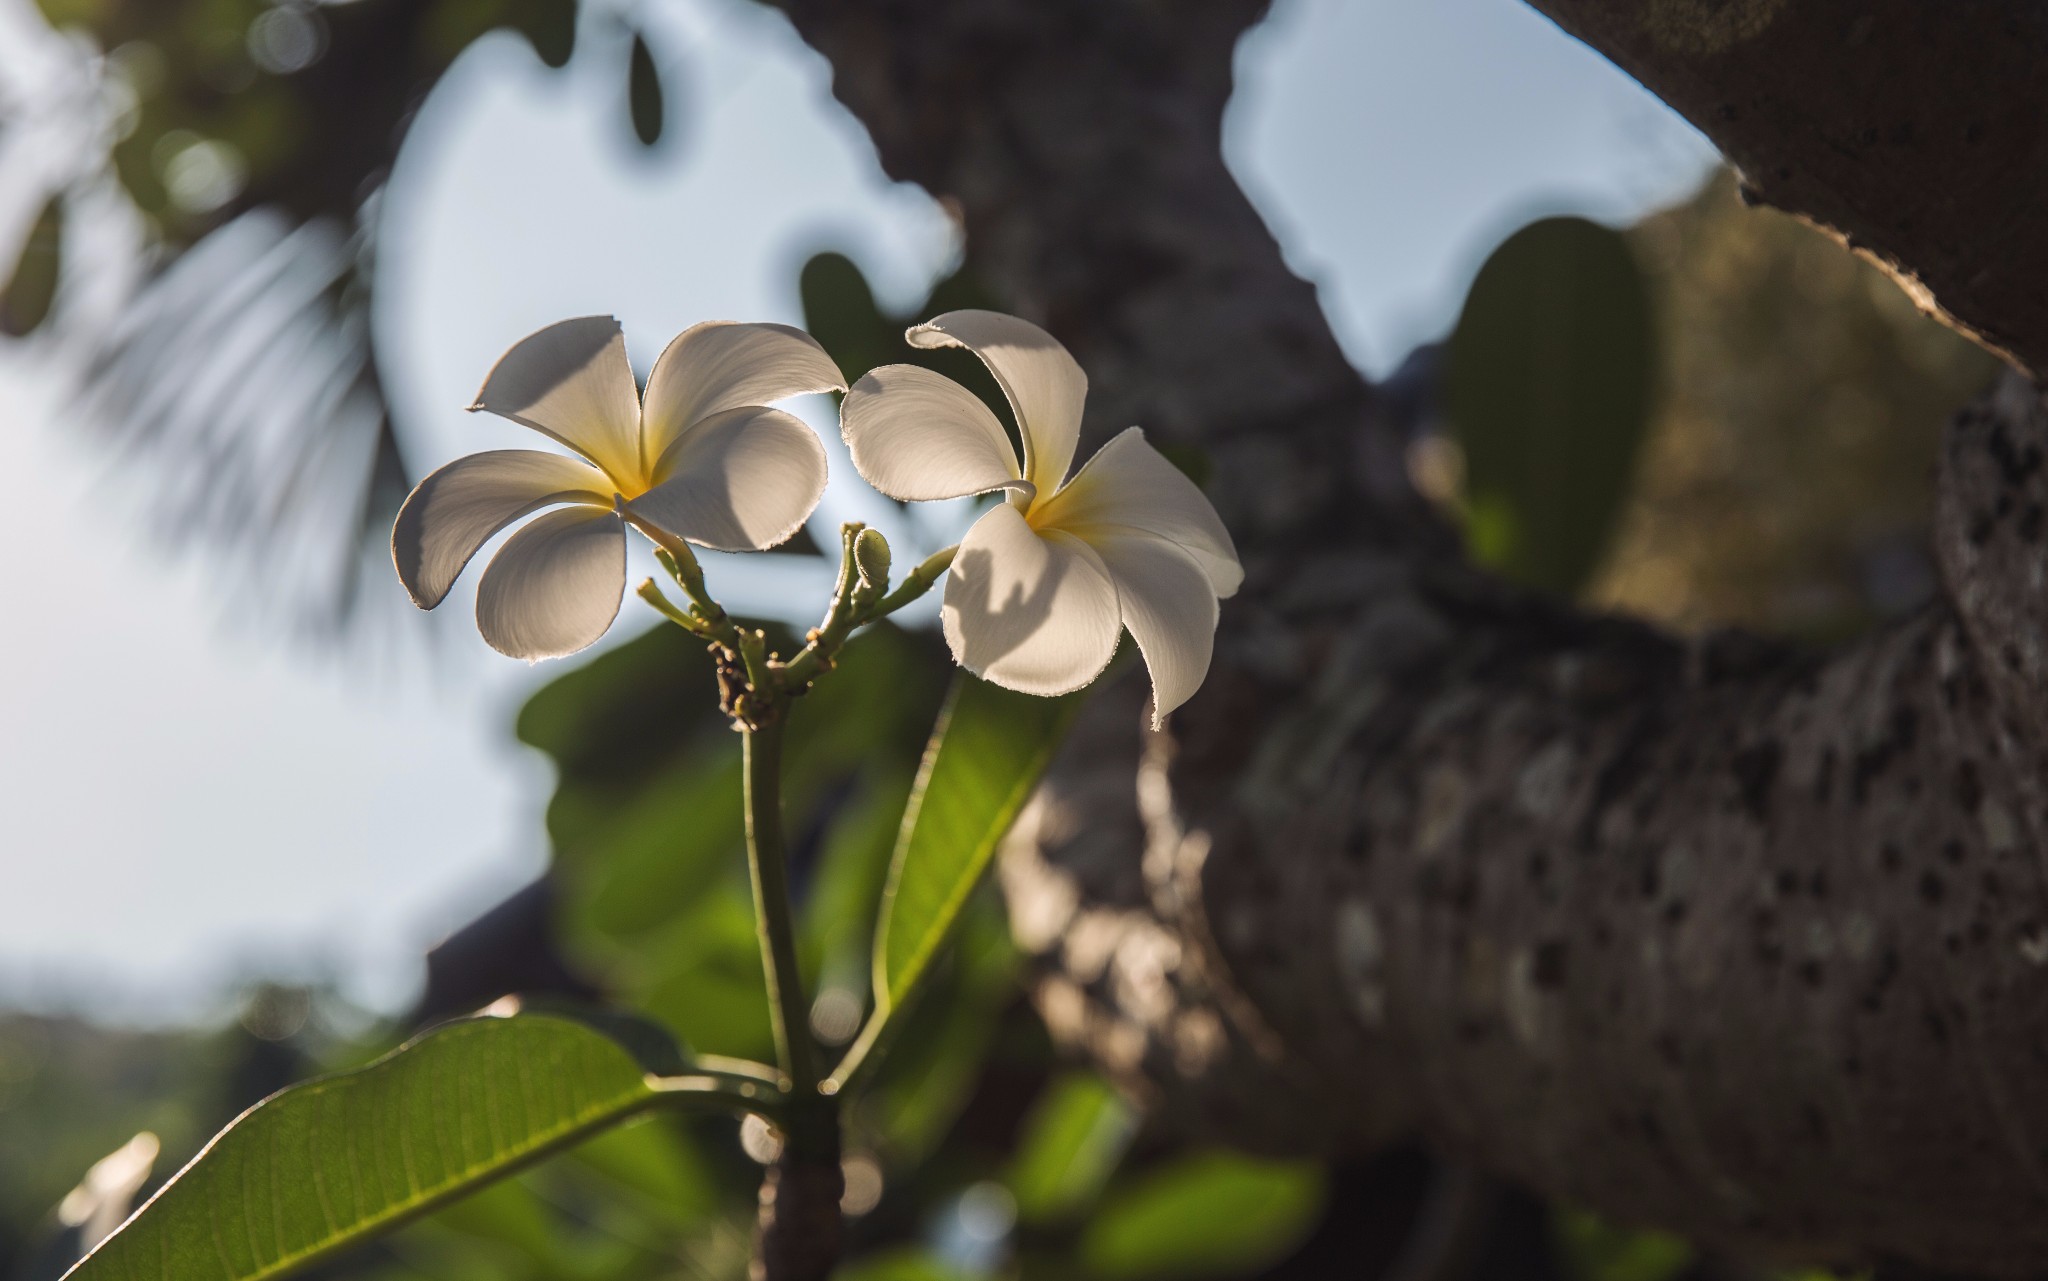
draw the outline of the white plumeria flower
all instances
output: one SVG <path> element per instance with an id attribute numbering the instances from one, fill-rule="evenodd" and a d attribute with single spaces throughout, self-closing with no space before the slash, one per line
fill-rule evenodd
<path id="1" fill-rule="evenodd" d="M 1235 594 L 1244 576 L 1230 537 L 1206 496 L 1132 427 L 1115 437 L 1069 480 L 1087 387 L 1085 375 L 1066 349 L 1037 326 L 1003 314 L 973 310 L 950 312 L 906 332 L 913 347 L 968 347 L 988 366 L 1010 402 L 1024 446 L 1021 462 L 1002 424 L 976 396 L 948 378 L 912 365 L 875 368 L 856 383 L 842 405 L 842 430 L 856 468 L 879 491 L 903 501 L 929 501 L 1007 489 L 1009 499 L 975 520 L 952 563 L 942 611 L 943 629 L 957 662 L 985 679 L 1020 692 L 1051 696 L 1085 687 L 1107 667 L 1124 628 L 1135 637 L 1153 680 L 1155 727 L 1199 688 L 1210 665 L 1220 599 Z"/>
<path id="2" fill-rule="evenodd" d="M 803 422 L 765 402 L 845 387 L 839 368 L 809 334 L 783 325 L 706 322 L 671 341 L 654 365 L 642 400 L 616 319 L 599 315 L 560 322 L 522 339 L 499 358 L 470 409 L 493 412 L 547 435 L 581 456 L 522 450 L 491 451 L 464 457 L 432 473 L 409 495 L 394 524 L 391 549 L 398 575 L 416 605 L 430 610 L 441 602 L 472 555 L 499 530 L 542 507 L 556 506 L 510 538 L 487 566 L 478 588 L 477 623 L 486 642 L 509 656 L 533 661 L 575 653 L 598 640 L 616 617 L 625 587 L 626 524 L 629 520 L 656 541 L 683 540 L 719 550 L 760 550 L 780 543 L 800 529 L 826 489 L 827 463 L 822 444 Z"/>

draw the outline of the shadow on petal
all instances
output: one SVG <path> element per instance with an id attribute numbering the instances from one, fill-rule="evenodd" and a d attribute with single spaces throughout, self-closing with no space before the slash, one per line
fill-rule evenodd
<path id="1" fill-rule="evenodd" d="M 1048 697 L 1086 686 L 1109 664 L 1121 632 L 1118 592 L 1100 557 L 1079 540 L 1057 532 L 1041 537 L 1007 503 L 991 510 L 971 529 L 951 569 L 942 612 L 943 629 L 957 660 L 969 670 L 1003 687 Z"/>
<path id="2" fill-rule="evenodd" d="M 827 482 L 827 460 L 821 443 L 806 423 L 783 411 L 754 405 L 723 412 L 691 428 L 655 469 L 662 482 L 629 503 L 634 515 L 698 545 L 729 551 L 761 550 L 784 542 L 800 528 L 821 499 Z"/>
<path id="3" fill-rule="evenodd" d="M 972 671 L 983 672 L 1011 653 L 1046 624 L 1059 582 L 1058 574 L 1045 576 L 1028 593 L 1022 583 L 1011 582 L 1002 602 L 993 601 L 993 559 L 986 551 L 976 550 L 962 554 L 953 563 L 944 600 L 946 610 L 957 615 L 962 642 L 956 659 Z"/>

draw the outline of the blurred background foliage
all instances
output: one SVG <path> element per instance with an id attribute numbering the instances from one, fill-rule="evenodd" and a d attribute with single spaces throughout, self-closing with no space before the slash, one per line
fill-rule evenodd
<path id="1" fill-rule="evenodd" d="M 1478 558 L 1528 585 L 1690 627 L 1735 623 L 1824 641 L 1903 613 L 1935 590 L 1925 537 L 1934 446 L 1945 415 L 1991 379 L 1993 359 L 1923 316 L 1879 273 L 1802 224 L 1741 205 L 1724 173 L 1688 201 L 1621 230 L 1549 218 L 1510 235 L 1479 273 L 1454 333 L 1417 351 L 1385 387 L 1411 435 L 1414 477 L 1461 523 Z M 4 333 L 87 352 L 82 406 L 111 442 L 153 460 L 162 516 L 262 575 L 289 559 L 301 625 L 331 633 L 350 613 L 408 479 L 366 325 L 377 198 L 411 115 L 457 54 L 485 32 L 510 26 L 559 67 L 577 37 L 574 0 L 40 0 L 45 15 L 107 51 L 80 119 L 79 163 L 49 183 L 0 182 L 25 231 L 0 297 Z M 701 647 L 663 627 L 569 670 L 526 703 L 515 730 L 555 762 L 550 873 L 435 949 L 421 1005 L 399 1026 L 369 1026 L 329 993 L 259 985 L 227 1029 L 139 1033 L 68 1019 L 0 1014 L 0 1276 L 53 1279 L 106 1217 L 173 1170 L 236 1111 L 289 1081 L 362 1061 L 418 1027 L 518 992 L 533 1000 L 612 1001 L 658 1017 L 698 1054 L 766 1055 L 769 1035 L 742 855 L 739 762 Z M 1199 1149 L 1147 1126 L 1137 1105 L 1056 1054 L 1025 1001 L 998 902 L 986 892 L 849 1133 L 850 1279 L 1277 1277 L 1376 1274 L 1404 1260 L 1419 1219 L 1461 1209 L 1474 1227 L 1457 1275 L 1646 1281 L 1716 1273 L 1681 1242 L 1615 1228 L 1449 1172 L 1414 1151 L 1331 1169 Z M 743 1276 L 763 1135 L 714 1119 L 659 1119 L 613 1134 L 322 1271 L 334 1277 L 616 1279 Z M 787 798 L 815 1036 L 843 1045 L 866 1007 L 872 910 L 947 669 L 936 637 L 884 627 L 850 647 L 840 675 L 798 706 Z M 814 255 L 798 281 L 808 324 L 851 378 L 889 361 L 922 362 L 970 385 L 1007 417 L 986 371 L 962 352 L 906 349 L 904 325 L 954 306 L 1002 305 L 962 271 L 908 313 L 887 314 L 848 257 Z M 115 319 L 70 304 L 95 262 L 74 261 L 74 209 L 115 190 L 132 210 L 138 292 Z M 674 94 L 644 33 L 633 28 L 620 68 L 620 127 L 646 146 L 674 150 Z M 162 1144 L 145 1174 L 110 1157 L 142 1131 Z"/>
<path id="2" fill-rule="evenodd" d="M 1592 601 L 1688 627 L 1727 623 L 1830 641 L 1917 607 L 1937 589 L 1928 540 L 1937 443 L 1950 413 L 1988 387 L 2000 364 L 1978 346 L 1924 315 L 1887 275 L 1797 219 L 1740 202 L 1732 174 L 1711 180 L 1694 200 L 1646 219 L 1627 235 L 1654 287 L 1665 342 L 1663 399 L 1645 449 L 1642 472 L 1623 513 L 1613 555 L 1589 590 Z"/>

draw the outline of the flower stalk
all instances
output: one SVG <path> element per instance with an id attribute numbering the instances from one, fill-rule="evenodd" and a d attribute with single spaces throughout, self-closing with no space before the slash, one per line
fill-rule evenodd
<path id="1" fill-rule="evenodd" d="M 784 720 L 780 714 L 743 731 L 746 825 L 750 870 L 778 1064 L 786 1080 L 786 1090 L 799 1098 L 814 1095 L 820 1078 L 815 1045 L 808 1032 L 807 1006 L 797 954 L 780 809 L 780 777 Z"/>
<path id="2" fill-rule="evenodd" d="M 958 548 L 948 548 L 924 560 L 892 593 L 888 583 L 890 551 L 882 535 L 856 521 L 841 526 L 842 557 L 832 598 L 821 624 L 807 633 L 805 646 L 787 661 L 769 651 L 766 632 L 737 623 L 709 594 L 699 563 L 687 545 L 650 529 L 661 565 L 691 602 L 687 610 L 670 600 L 651 578 L 636 593 L 667 619 L 708 643 L 718 667 L 722 706 L 743 736 L 746 825 L 749 867 L 783 1098 L 780 1116 L 792 1148 L 813 1151 L 836 1143 L 837 1105 L 827 1088 L 808 1029 L 808 1002 L 799 967 L 780 804 L 782 740 L 789 705 L 835 665 L 838 652 L 859 628 L 880 620 L 924 596 L 952 562 Z"/>
<path id="3" fill-rule="evenodd" d="M 889 552 L 885 539 L 857 522 L 842 526 L 842 560 L 831 601 L 821 625 L 807 633 L 805 646 L 786 662 L 769 652 L 765 632 L 738 623 L 708 594 L 700 567 L 688 548 L 659 540 L 659 561 L 692 603 L 687 611 L 669 600 L 651 578 L 637 593 L 667 619 L 709 643 L 719 672 L 722 706 L 742 734 L 747 852 L 779 1078 L 777 1096 L 762 1112 L 772 1116 L 783 1143 L 761 1186 L 754 1275 L 764 1281 L 821 1281 L 837 1262 L 841 1232 L 840 1101 L 825 1085 L 817 1045 L 809 1030 L 809 1000 L 800 969 L 781 810 L 782 747 L 789 705 L 835 664 L 837 654 L 855 631 L 909 604 L 927 592 L 952 560 L 953 548 L 928 559 L 893 593 L 888 591 Z"/>

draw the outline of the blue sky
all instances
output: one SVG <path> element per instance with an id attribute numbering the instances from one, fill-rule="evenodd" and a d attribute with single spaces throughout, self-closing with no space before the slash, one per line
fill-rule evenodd
<path id="1" fill-rule="evenodd" d="M 154 550 L 102 458 L 64 428 L 56 380 L 31 350 L 0 348 L 0 442 L 35 479 L 0 506 L 0 544 L 38 552 L 0 558 L 0 597 L 28 604 L 0 637 L 0 997 L 47 1005 L 107 993 L 135 1016 L 202 1009 L 251 968 L 331 975 L 359 999 L 389 1008 L 410 994 L 422 946 L 543 867 L 548 766 L 510 740 L 509 723 L 523 693 L 555 672 L 498 658 L 473 633 L 464 591 L 416 624 L 442 641 L 397 664 L 302 652 L 227 610 L 217 574 Z M 422 110 L 385 206 L 376 325 L 412 462 L 423 469 L 476 449 L 526 444 L 518 428 L 461 411 L 499 351 L 526 332 L 569 314 L 616 313 L 642 366 L 672 334 L 702 318 L 799 320 L 794 268 L 820 247 L 851 252 L 890 302 L 906 306 L 957 253 L 946 221 L 922 192 L 886 181 L 859 126 L 828 97 L 826 68 L 773 13 L 743 0 L 669 0 L 638 6 L 673 73 L 676 152 L 642 154 L 626 133 L 612 26 L 594 22 L 566 73 L 548 73 L 509 35 L 473 47 Z M 1714 156 L 1700 137 L 1626 78 L 1515 0 L 1278 0 L 1274 18 L 1240 49 L 1240 90 L 1228 117 L 1227 155 L 1299 272 L 1310 278 L 1353 360 L 1377 373 L 1446 326 L 1485 250 L 1528 217 L 1565 210 L 1624 221 L 1690 190 Z M 853 480 L 836 486 L 820 519 L 875 515 L 877 502 Z M 819 594 L 802 581 L 765 589 Z"/>

